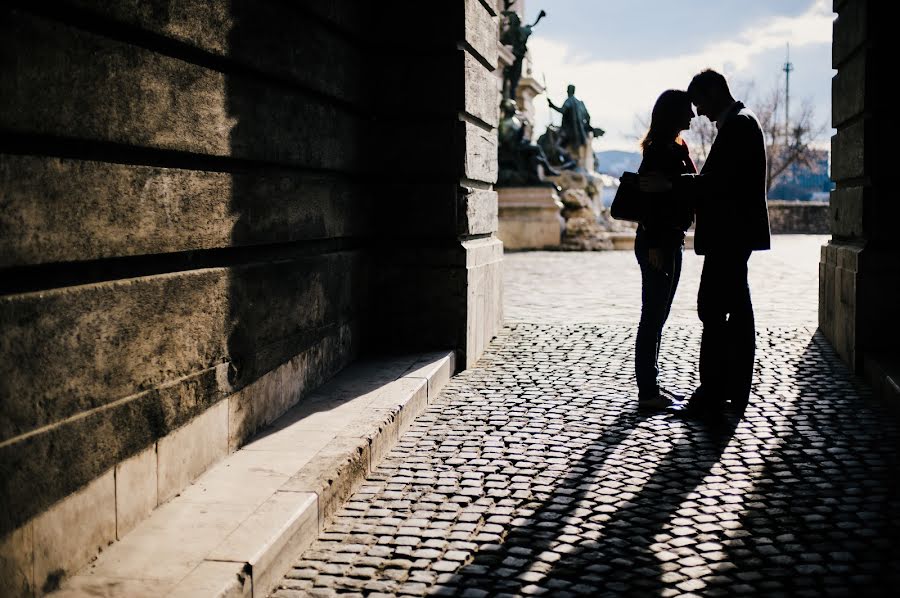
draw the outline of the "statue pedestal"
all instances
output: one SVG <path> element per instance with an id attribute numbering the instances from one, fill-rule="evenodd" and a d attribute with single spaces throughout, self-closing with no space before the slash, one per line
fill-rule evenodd
<path id="1" fill-rule="evenodd" d="M 506 249 L 530 249 L 559 248 L 564 222 L 560 212 L 562 205 L 553 187 L 503 187 L 497 189 L 499 224 L 497 235 L 503 242 Z"/>

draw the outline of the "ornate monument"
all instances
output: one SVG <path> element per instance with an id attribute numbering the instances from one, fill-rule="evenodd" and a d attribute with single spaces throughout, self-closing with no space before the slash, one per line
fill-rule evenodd
<path id="1" fill-rule="evenodd" d="M 498 43 L 498 75 L 503 74 L 497 86 L 502 90 L 501 113 L 498 131 L 498 179 L 497 184 L 499 225 L 497 234 L 507 249 L 558 248 L 561 241 L 563 222 L 560 212 L 562 205 L 559 201 L 556 184 L 546 178 L 560 175 L 540 146 L 532 142 L 533 98 L 544 90 L 531 75 L 527 44 L 533 27 L 547 14 L 542 10 L 533 24 L 523 26 L 524 0 L 505 0 Z"/>

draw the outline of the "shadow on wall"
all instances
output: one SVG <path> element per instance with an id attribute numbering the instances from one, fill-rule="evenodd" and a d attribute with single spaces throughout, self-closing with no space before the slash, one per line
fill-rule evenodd
<path id="1" fill-rule="evenodd" d="M 228 38 L 228 53 L 242 65 L 227 77 L 227 112 L 234 122 L 230 137 L 231 153 L 239 165 L 234 172 L 230 207 L 234 221 L 231 246 L 241 248 L 241 264 L 231 270 L 229 294 L 229 381 L 237 391 L 249 386 L 230 406 L 238 435 L 245 439 L 350 362 L 359 351 L 362 311 L 368 286 L 365 251 L 360 239 L 368 223 L 363 187 L 356 176 L 364 138 L 364 122 L 358 106 L 364 91 L 358 84 L 363 56 L 351 32 L 357 21 L 350 7 L 285 7 L 242 0 L 231 1 L 232 26 Z"/>

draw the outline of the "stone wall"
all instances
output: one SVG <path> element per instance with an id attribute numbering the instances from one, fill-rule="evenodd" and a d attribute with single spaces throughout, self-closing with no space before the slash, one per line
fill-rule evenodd
<path id="1" fill-rule="evenodd" d="M 835 0 L 834 9 L 838 14 L 833 31 L 833 67 L 838 70 L 833 80 L 832 124 L 838 131 L 832 139 L 832 177 L 836 184 L 830 203 L 830 228 L 833 238 L 823 249 L 820 270 L 819 324 L 842 358 L 861 373 L 866 369 L 866 360 L 884 353 L 897 355 L 897 339 L 900 334 L 900 250 L 897 239 L 897 224 L 900 220 L 900 204 L 897 200 L 896 179 L 898 121 L 896 109 L 890 104 L 892 79 L 893 45 L 890 29 L 893 25 L 884 4 L 862 0 Z"/>
<path id="2" fill-rule="evenodd" d="M 66 0 L 6 3 L 0 11 L 0 366 L 0 570 L 8 594 L 17 596 L 14 554 L 24 554 L 26 538 L 73 532 L 54 518 L 102 507 L 83 493 L 102 486 L 116 522 L 131 464 L 152 462 L 153 508 L 364 351 L 455 348 L 465 364 L 473 362 L 500 325 L 500 243 L 496 239 L 496 84 L 497 8 L 493 2 L 444 3 L 427 28 L 403 5 L 365 7 L 355 2 L 149 1 Z M 94 551 L 128 530 L 99 525 L 91 529 Z M 29 544 L 33 560 L 40 560 L 40 545 Z M 67 498 L 80 488 L 78 507 Z"/>
<path id="3" fill-rule="evenodd" d="M 827 202 L 768 200 L 768 210 L 770 227 L 772 234 L 829 234 L 829 203 Z"/>

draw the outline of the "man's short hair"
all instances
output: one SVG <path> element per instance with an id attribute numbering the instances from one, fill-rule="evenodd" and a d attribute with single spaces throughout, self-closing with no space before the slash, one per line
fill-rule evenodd
<path id="1" fill-rule="evenodd" d="M 687 90 L 689 94 L 694 95 L 698 92 L 702 94 L 717 93 L 725 93 L 730 95 L 730 91 L 725 77 L 719 73 L 711 69 L 706 69 L 693 77 Z"/>

